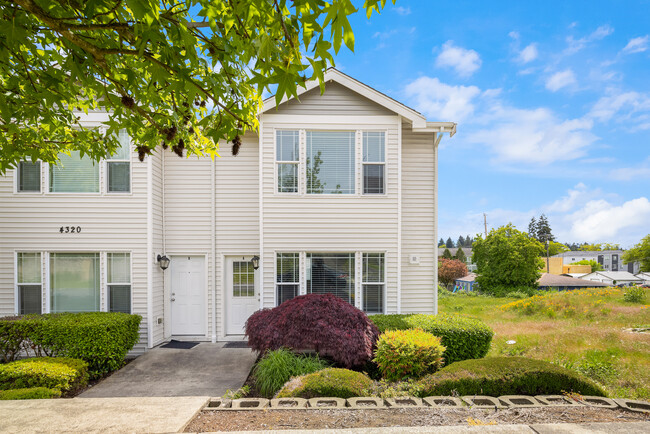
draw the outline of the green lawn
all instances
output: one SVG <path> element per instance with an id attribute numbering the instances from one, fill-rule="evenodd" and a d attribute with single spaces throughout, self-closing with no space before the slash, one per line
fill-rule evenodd
<path id="1" fill-rule="evenodd" d="M 616 288 L 593 289 L 563 292 L 551 292 L 546 295 L 522 299 L 456 295 L 441 295 L 439 299 L 440 312 L 453 313 L 479 318 L 492 327 L 495 333 L 489 355 L 501 355 L 522 356 L 549 361 L 581 372 L 603 385 L 611 397 L 621 397 L 650 400 L 650 333 L 635 333 L 624 330 L 635 327 L 650 327 L 650 291 L 646 291 L 645 304 L 630 303 L 623 300 L 624 290 Z M 506 344 L 511 340 L 517 343 Z"/>

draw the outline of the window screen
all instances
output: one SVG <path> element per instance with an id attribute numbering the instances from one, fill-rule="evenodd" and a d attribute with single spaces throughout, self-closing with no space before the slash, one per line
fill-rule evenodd
<path id="1" fill-rule="evenodd" d="M 324 131 L 309 131 L 307 133 L 306 164 L 307 194 L 355 194 L 355 133 L 351 131 L 340 132 Z"/>
<path id="2" fill-rule="evenodd" d="M 116 312 L 131 313 L 131 274 L 130 270 L 131 264 L 129 253 L 107 253 L 107 277 L 109 305 L 108 307 L 110 312 Z"/>
<path id="3" fill-rule="evenodd" d="M 51 253 L 50 259 L 51 312 L 91 312 L 100 310 L 100 278 L 99 253 Z"/>
<path id="4" fill-rule="evenodd" d="M 307 292 L 320 294 L 331 293 L 354 305 L 355 296 L 354 287 L 355 253 L 327 254 L 311 254 L 307 253 Z"/>
<path id="5" fill-rule="evenodd" d="M 59 154 L 59 164 L 50 166 L 50 192 L 99 192 L 99 166 L 88 157 L 80 158 L 79 151 L 73 151 L 71 155 Z"/>
<path id="6" fill-rule="evenodd" d="M 41 165 L 40 161 L 33 162 L 29 161 L 21 161 L 18 166 L 18 186 L 17 190 L 20 192 L 41 192 Z"/>
<path id="7" fill-rule="evenodd" d="M 299 295 L 299 253 L 277 253 L 276 272 L 276 282 L 277 304 L 278 305 Z"/>

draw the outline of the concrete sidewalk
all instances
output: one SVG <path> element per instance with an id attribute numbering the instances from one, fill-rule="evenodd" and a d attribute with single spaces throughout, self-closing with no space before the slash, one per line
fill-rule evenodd
<path id="1" fill-rule="evenodd" d="M 201 343 L 191 349 L 154 348 L 140 356 L 123 368 L 100 383 L 79 395 L 80 398 L 133 397 L 222 396 L 228 389 L 235 390 L 243 385 L 257 357 L 256 353 L 247 348 L 223 348 L 225 343 Z"/>
<path id="2" fill-rule="evenodd" d="M 107 433 L 168 433 L 181 431 L 185 426 L 202 408 L 208 400 L 208 397 L 160 397 L 156 398 L 108 398 L 86 399 L 82 398 L 66 399 L 0 401 L 0 433 L 57 433 L 68 432 Z"/>

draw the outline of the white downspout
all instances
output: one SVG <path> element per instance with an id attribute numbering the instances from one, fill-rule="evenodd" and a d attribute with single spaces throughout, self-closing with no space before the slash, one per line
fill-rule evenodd
<path id="1" fill-rule="evenodd" d="M 147 348 L 153 348 L 153 320 L 152 316 L 153 306 L 153 268 L 156 263 L 154 255 L 153 242 L 153 185 L 152 187 L 153 178 L 152 174 L 153 168 L 153 157 L 147 158 L 147 198 L 146 202 L 147 216 L 147 254 L 146 258 L 147 272 Z"/>
<path id="2" fill-rule="evenodd" d="M 212 180 L 211 198 L 212 202 L 211 213 L 212 214 L 211 218 L 212 222 L 211 226 L 212 242 L 212 313 L 211 322 L 212 330 L 211 343 L 217 343 L 216 323 L 217 305 L 216 300 L 217 294 L 216 263 L 217 265 L 216 256 L 216 197 L 216 159 L 213 155 L 212 160 L 211 180 Z"/>
<path id="3" fill-rule="evenodd" d="M 438 238 L 438 218 L 439 220 L 438 211 L 438 146 L 439 142 L 438 135 L 443 133 L 434 133 L 433 138 L 433 143 L 434 147 L 433 152 L 434 160 L 433 164 L 434 184 L 433 192 L 434 196 L 434 230 L 433 241 L 434 253 L 433 257 L 434 261 L 434 298 L 433 313 L 438 314 L 438 246 L 437 242 Z"/>

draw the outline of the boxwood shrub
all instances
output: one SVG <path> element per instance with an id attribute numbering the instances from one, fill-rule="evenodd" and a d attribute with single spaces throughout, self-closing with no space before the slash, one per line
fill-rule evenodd
<path id="1" fill-rule="evenodd" d="M 374 362 L 378 365 L 383 377 L 388 380 L 395 381 L 407 378 L 418 378 L 426 374 L 436 372 L 442 366 L 442 355 L 445 349 L 439 338 L 420 329 L 411 330 L 389 330 L 382 334 L 378 339 Z"/>
<path id="2" fill-rule="evenodd" d="M 56 389 L 51 389 L 43 387 L 34 387 L 32 388 L 26 388 L 7 390 L 0 390 L 0 400 L 14 400 L 37 399 L 47 399 L 61 397 L 61 392 Z"/>
<path id="3" fill-rule="evenodd" d="M 142 316 L 119 313 L 93 312 L 91 313 L 70 313 L 31 315 L 17 318 L 13 317 L 0 319 L 0 341 L 4 358 L 10 360 L 15 356 L 17 343 L 20 339 L 22 348 L 33 351 L 34 355 L 61 356 L 82 359 L 88 363 L 91 377 L 95 378 L 120 368 L 123 364 L 128 351 L 132 349 L 139 339 L 138 331 Z"/>
<path id="4" fill-rule="evenodd" d="M 41 387 L 58 390 L 64 393 L 72 392 L 87 385 L 88 379 L 88 364 L 82 360 L 69 358 L 57 358 L 43 357 L 18 360 L 0 366 L 0 389 L 15 389 Z"/>
<path id="5" fill-rule="evenodd" d="M 575 372 L 548 362 L 520 357 L 490 357 L 482 359 L 458 362 L 446 367 L 435 373 L 424 377 L 419 382 L 419 388 L 420 396 L 443 396 L 455 394 L 462 395 L 484 395 L 491 396 L 514 395 L 560 394 L 564 392 L 575 392 L 583 395 L 606 396 L 604 390 L 591 380 Z"/>
<path id="6" fill-rule="evenodd" d="M 380 330 L 399 330 L 419 328 L 441 338 L 441 342 L 446 348 L 443 358 L 445 365 L 464 360 L 481 358 L 485 356 L 489 350 L 493 334 L 492 329 L 480 320 L 451 314 L 428 315 L 424 314 L 416 314 L 414 315 L 374 315 L 370 317 Z"/>
<path id="7" fill-rule="evenodd" d="M 291 397 L 298 397 L 307 399 L 317 397 L 330 397 L 347 398 L 366 395 L 373 385 L 373 381 L 365 375 L 359 372 L 345 369 L 335 368 L 328 368 L 317 372 L 292 379 L 281 389 L 277 396 L 280 398 Z"/>

